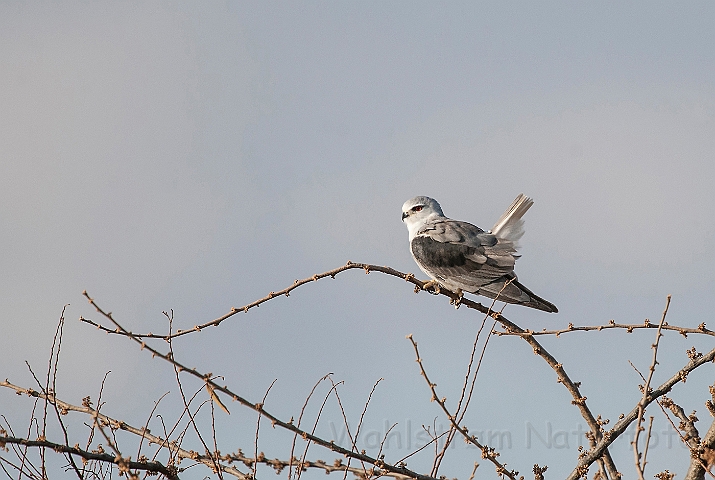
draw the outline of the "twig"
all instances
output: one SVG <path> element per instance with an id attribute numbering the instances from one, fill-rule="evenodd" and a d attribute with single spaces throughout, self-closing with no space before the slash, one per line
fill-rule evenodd
<path id="1" fill-rule="evenodd" d="M 174 461 L 178 458 L 180 462 L 181 458 L 178 453 L 188 430 L 192 425 L 189 420 L 183 428 L 184 429 L 179 431 L 176 439 L 170 442 L 168 440 L 174 432 L 178 429 L 185 414 L 187 414 L 188 407 L 185 405 L 180 415 L 174 423 L 171 429 L 167 433 L 163 417 L 160 415 L 156 415 L 161 421 L 163 429 L 165 433 L 164 437 L 167 439 L 167 444 L 162 446 L 166 447 L 168 451 L 170 460 Z M 194 393 L 187 403 L 189 407 L 204 388 L 198 388 Z M 202 402 L 194 413 L 197 414 L 206 402 Z M 154 454 L 152 459 L 156 459 L 161 451 L 159 448 Z M 213 466 L 212 462 L 210 466 Z"/>
<path id="2" fill-rule="evenodd" d="M 543 473 L 547 471 L 548 467 L 548 466 L 541 467 L 537 464 L 536 463 L 533 467 L 532 472 L 533 470 L 535 480 L 544 480 L 544 476 Z"/>
<path id="3" fill-rule="evenodd" d="M 469 383 L 470 376 L 472 369 L 478 343 L 480 337 L 489 315 L 485 315 L 475 337 L 468 365 L 467 371 L 455 414 L 457 418 L 457 423 L 461 423 L 469 406 L 483 356 L 484 356 L 495 322 L 492 326 L 482 349 L 477 366 L 474 371 L 472 377 L 471 386 Z M 435 457 L 432 470 L 431 475 L 436 477 L 442 462 L 454 437 L 457 432 L 451 425 L 441 451 Z M 504 284 L 499 293 L 501 293 L 511 282 L 511 280 Z M 489 307 L 492 311 L 497 300 L 496 297 Z M 468 384 L 469 390 L 466 402 L 464 402 L 466 392 Z M 462 409 L 463 401 L 465 407 Z"/>
<path id="4" fill-rule="evenodd" d="M 649 448 L 649 444 L 651 439 L 652 428 L 654 419 L 654 416 L 649 416 L 649 423 L 647 431 L 645 445 L 643 454 L 642 459 L 643 471 L 647 463 L 647 456 Z"/>
<path id="5" fill-rule="evenodd" d="M 155 401 L 152 409 L 143 428 L 144 433 L 149 431 L 149 424 L 159 404 L 170 392 L 166 392 L 156 401 Z M 139 458 L 141 454 L 141 451 L 144 439 L 146 438 L 144 434 L 142 434 L 137 453 L 137 458 Z"/>
<path id="6" fill-rule="evenodd" d="M 634 439 L 632 443 L 633 447 L 635 465 L 639 480 L 644 480 L 645 462 L 645 458 L 641 463 L 641 457 L 638 448 L 638 443 L 640 432 L 645 429 L 641 425 L 644 415 L 646 406 L 646 402 L 650 389 L 650 384 L 656 368 L 657 363 L 657 356 L 659 341 L 662 335 L 661 330 L 667 314 L 671 299 L 671 295 L 667 295 L 666 305 L 661 317 L 656 335 L 655 341 L 651 346 L 653 351 L 652 360 L 650 365 L 647 379 L 643 387 L 643 395 L 638 405 L 638 413 Z"/>
<path id="7" fill-rule="evenodd" d="M 31 413 L 30 420 L 28 426 L 27 434 L 27 438 L 30 438 L 31 433 L 33 424 L 37 427 L 37 421 L 35 414 L 38 404 L 38 398 L 33 403 L 33 407 Z M 25 463 L 28 459 L 27 456 L 27 452 L 29 447 L 25 446 L 22 450 L 21 461 L 20 467 L 18 470 L 18 480 L 22 479 L 22 476 L 24 471 Z M 28 461 L 28 467 L 33 468 L 40 478 L 42 478 L 42 472 L 35 467 L 32 463 Z M 16 436 L 15 435 L 6 417 L 3 414 L 3 419 L 4 419 L 10 431 L 12 436 Z M 41 452 L 44 452 L 44 449 L 41 449 Z M 44 465 L 44 462 L 41 464 Z M 13 449 L 15 450 L 15 446 Z"/>
<path id="8" fill-rule="evenodd" d="M 594 448 L 597 443 L 601 440 L 603 435 L 601 426 L 588 407 L 586 403 L 587 397 L 581 395 L 579 388 L 580 384 L 572 381 L 561 364 L 531 335 L 512 322 L 500 315 L 496 316 L 492 315 L 496 320 L 509 331 L 516 333 L 531 346 L 535 354 L 543 358 L 552 369 L 554 370 L 558 377 L 557 382 L 563 384 L 573 398 L 571 403 L 577 407 L 590 429 L 592 435 L 589 439 L 590 447 Z M 605 470 L 611 478 L 616 479 L 621 477 L 607 449 L 602 450 L 600 455 L 605 465 Z M 469 307 L 468 302 L 462 302 Z"/>
<path id="9" fill-rule="evenodd" d="M 180 370 L 175 363 L 174 368 L 175 376 L 181 397 L 184 403 L 185 411 L 196 434 L 199 440 L 202 444 L 210 459 L 212 459 L 214 471 L 218 475 L 220 480 L 223 480 L 222 471 L 214 457 L 214 455 L 210 453 L 209 447 L 203 438 L 194 417 L 192 414 L 184 392 L 180 377 Z M 170 313 L 163 312 L 169 323 L 169 333 L 171 333 L 173 322 L 173 309 Z M 208 373 L 204 377 L 207 389 L 211 392 L 210 383 L 213 384 L 212 379 L 212 374 Z M 168 354 L 170 358 L 174 358 L 172 337 L 167 340 L 169 350 Z M 108 317 L 111 319 L 111 312 Z"/>
<path id="10" fill-rule="evenodd" d="M 683 443 L 686 446 L 690 449 L 691 453 L 691 470 L 694 464 L 698 464 L 698 460 L 701 467 L 702 467 L 707 471 L 706 464 L 705 466 L 698 456 L 693 454 L 693 449 L 688 440 L 680 431 L 668 414 L 665 407 L 668 407 L 677 416 L 680 418 L 679 413 L 689 421 L 685 416 L 683 410 L 668 397 L 663 396 L 662 399 L 656 399 L 656 401 L 663 414 Z M 649 444 L 651 425 L 652 427 L 653 418 L 651 415 L 645 450 L 643 457 L 643 466 L 645 463 Z M 646 383 L 646 379 L 633 363 L 629 361 L 629 363 L 633 369 L 637 372 L 645 384 Z M 692 429 L 695 430 L 696 437 L 698 435 L 697 430 L 691 421 Z M 701 476 L 696 478 L 702 478 L 702 474 Z M 686 480 L 688 477 L 686 474 Z"/>
<path id="11" fill-rule="evenodd" d="M 36 474 L 32 472 L 25 472 L 24 467 L 24 456 L 23 461 L 20 466 L 16 465 L 5 458 L 0 456 L 0 467 L 5 474 L 8 478 L 12 478 L 10 472 L 6 469 L 5 464 L 16 470 L 18 473 L 18 480 L 22 480 L 23 475 L 32 480 L 43 480 L 40 474 Z M 30 463 L 27 464 L 30 466 L 32 466 L 35 471 L 39 471 Z M 13 444 L 13 451 L 17 451 L 17 447 Z M 25 445 L 23 451 L 27 451 L 29 447 Z"/>
<path id="12" fill-rule="evenodd" d="M 364 470 L 358 467 L 348 467 L 341 459 L 337 459 L 330 463 L 320 460 L 316 460 L 312 461 L 306 460 L 302 462 L 301 468 L 305 470 L 312 468 L 322 470 L 327 474 L 335 472 L 349 472 L 360 478 L 364 478 L 365 475 L 370 476 L 386 476 L 402 480 L 408 480 L 413 477 L 405 476 L 391 472 L 387 472 L 377 467 Z M 241 462 L 250 467 L 255 462 L 261 463 L 273 468 L 278 474 L 288 465 L 290 461 L 279 459 L 269 459 L 260 455 L 258 459 L 244 456 L 239 449 L 239 452 L 225 455 L 220 458 L 224 461 Z"/>
<path id="13" fill-rule="evenodd" d="M 63 307 L 53 341 L 49 362 L 47 376 L 47 383 L 45 388 L 45 392 L 52 393 L 53 398 L 56 393 L 56 380 L 62 340 L 63 329 L 65 320 L 64 315 L 68 303 Z M 67 430 L 61 417 L 61 415 L 55 403 L 50 402 L 53 406 L 58 422 L 62 430 L 65 440 L 65 445 L 69 446 L 69 439 Z M 83 476 L 74 460 L 73 455 L 66 455 L 66 457 L 76 475 L 78 476 L 79 480 L 83 480 Z M 46 436 L 46 413 L 47 401 L 45 404 L 45 410 L 43 418 L 43 436 Z M 51 371 L 52 373 L 51 378 L 52 386 L 50 390 L 49 384 Z M 54 356 L 54 366 L 53 363 L 53 354 Z M 55 354 L 55 345 L 57 349 Z"/>
<path id="14" fill-rule="evenodd" d="M 377 456 L 378 460 L 384 458 L 384 455 L 382 454 L 385 442 L 386 442 L 389 437 L 390 432 L 398 425 L 398 423 L 394 423 L 386 432 L 380 444 Z"/>
<path id="15" fill-rule="evenodd" d="M 328 373 L 316 382 L 307 397 L 301 409 L 297 423 L 297 426 L 300 427 L 304 413 L 311 398 L 313 394 L 319 385 L 321 383 L 329 377 L 332 373 Z M 292 476 L 293 459 L 294 453 L 297 437 L 297 433 L 294 433 L 289 458 L 289 462 L 288 479 L 291 480 Z M 326 404 L 324 400 L 323 405 Z M 327 395 L 326 398 L 327 401 Z"/>
<path id="16" fill-rule="evenodd" d="M 332 392 L 335 391 L 337 399 L 338 398 L 337 391 L 337 386 L 342 383 L 342 381 L 335 384 L 331 379 L 332 386 L 330 390 L 325 396 L 317 415 L 311 432 L 314 435 L 326 404 Z M 302 466 L 306 459 L 311 442 L 306 440 L 306 445 L 304 451 L 297 469 L 296 480 L 299 480 L 302 474 L 303 470 Z M 366 470 L 364 462 L 362 471 L 365 472 Z M 291 453 L 291 463 L 293 460 L 291 451 Z M 326 377 L 330 378 L 331 374 Z M 348 463 L 348 469 L 349 467 L 349 461 Z M 346 470 L 346 472 L 350 470 Z"/>
<path id="17" fill-rule="evenodd" d="M 456 417 L 450 413 L 445 404 L 446 398 L 440 399 L 435 389 L 435 384 L 431 382 L 422 363 L 417 344 L 411 334 L 406 337 L 412 344 L 421 373 L 428 385 L 432 394 L 431 400 L 436 402 L 440 407 L 454 428 L 462 434 L 467 442 L 471 443 L 481 450 L 482 454 L 482 458 L 489 460 L 496 468 L 497 475 L 504 475 L 512 480 L 516 480 L 519 472 L 507 470 L 506 466 L 495 458 L 500 454 L 492 448 L 481 444 L 474 435 L 470 435 L 465 427 L 463 427 L 456 422 Z"/>
<path id="18" fill-rule="evenodd" d="M 446 435 L 449 431 L 449 429 L 441 434 L 432 437 L 431 440 L 424 445 L 394 463 L 398 465 L 402 464 L 404 461 L 422 450 L 426 448 L 434 442 L 437 442 L 442 436 Z"/>
<path id="19" fill-rule="evenodd" d="M 338 405 L 340 411 L 343 418 L 344 425 L 346 429 L 346 432 L 350 441 L 351 447 L 351 452 L 357 452 L 356 441 L 352 435 L 350 429 L 348 419 L 339 394 L 337 389 L 337 385 L 344 383 L 342 381 L 337 384 L 333 381 L 332 377 L 328 377 L 333 387 L 332 390 L 334 392 Z M 349 469 L 352 457 L 348 457 L 348 461 L 347 465 Z M 347 474 L 348 470 L 345 470 L 343 480 L 347 479 Z M 364 463 L 362 463 L 363 469 L 365 469 Z M 323 406 L 327 400 L 327 395 L 326 397 Z"/>
<path id="20" fill-rule="evenodd" d="M 101 383 L 97 401 L 97 411 L 101 410 L 102 402 L 102 396 L 106 380 L 108 376 L 111 371 L 106 371 Z M 91 426 L 89 426 L 90 430 L 88 438 L 86 445 L 85 450 L 89 450 L 94 438 L 95 428 L 95 422 L 92 422 Z M 86 404 L 87 406 L 91 406 L 91 399 L 88 395 L 87 397 L 83 398 L 83 404 Z M 82 469 L 82 477 L 84 478 L 87 467 L 87 465 L 85 462 Z M 141 442 L 140 447 L 141 449 Z"/>
<path id="21" fill-rule="evenodd" d="M 521 336 L 546 336 L 550 335 L 559 336 L 567 333 L 583 331 L 599 331 L 613 329 L 622 329 L 627 331 L 627 333 L 631 333 L 635 330 L 644 329 L 658 329 L 660 324 L 654 324 L 647 319 L 641 324 L 619 324 L 612 320 L 607 324 L 587 326 L 575 326 L 571 323 L 568 324 L 567 328 L 559 329 L 533 331 L 528 329 L 522 332 L 500 331 L 494 331 L 493 333 L 499 336 L 508 336 L 512 335 Z M 711 336 L 715 336 L 715 331 L 706 328 L 705 323 L 701 323 L 697 328 L 684 327 L 675 325 L 671 325 L 666 322 L 660 327 L 663 330 L 676 331 L 686 338 L 688 334 L 702 334 Z"/>
<path id="22" fill-rule="evenodd" d="M 258 459 L 258 448 L 259 434 L 260 422 L 262 414 L 263 405 L 264 405 L 270 391 L 277 380 L 278 379 L 274 379 L 269 386 L 266 391 L 260 404 L 256 404 L 259 406 L 256 425 L 254 444 L 254 450 L 255 454 L 254 457 Z M 254 463 L 253 472 L 253 479 L 257 478 L 257 463 Z"/>
<path id="23" fill-rule="evenodd" d="M 301 280 L 295 280 L 292 285 L 277 292 L 271 292 L 266 296 L 240 307 L 234 307 L 227 313 L 215 319 L 196 325 L 188 329 L 179 329 L 175 332 L 170 332 L 165 335 L 150 333 L 134 333 L 118 327 L 115 323 L 115 328 L 110 328 L 81 316 L 79 320 L 107 333 L 131 337 L 137 339 L 159 339 L 167 341 L 170 339 L 201 331 L 207 327 L 218 326 L 225 320 L 241 312 L 248 313 L 248 311 L 274 299 L 284 296 L 288 297 L 292 291 L 304 285 L 329 277 L 334 278 L 339 274 L 346 271 L 356 269 L 364 270 L 368 274 L 374 271 L 397 277 L 415 285 L 415 292 L 421 291 L 426 283 L 418 279 L 411 273 L 404 273 L 389 267 L 348 261 L 345 265 Z M 463 305 L 463 297 L 446 289 L 442 289 L 435 294 L 450 297 L 450 304 Z M 469 303 L 468 307 L 476 309 L 492 316 L 495 312 L 479 303 L 464 299 L 465 302 Z M 87 296 L 85 291 L 83 295 Z"/>
<path id="24" fill-rule="evenodd" d="M 354 441 L 355 445 L 357 443 L 361 427 L 370 402 L 375 391 L 379 383 L 385 379 L 379 378 L 375 383 L 372 388 L 366 401 L 358 423 L 356 430 Z"/>
<path id="25" fill-rule="evenodd" d="M 357 425 L 355 435 L 353 441 L 353 447 L 356 452 L 357 450 L 357 443 L 364 418 L 365 415 L 372 397 L 378 385 L 384 378 L 379 378 L 375 383 L 372 388 L 370 392 L 366 401 L 362 412 Z M 377 459 L 379 463 L 375 464 L 378 466 L 385 463 L 381 461 L 379 454 L 378 453 Z M 367 471 L 363 462 L 363 468 L 365 471 L 365 475 L 367 478 Z M 348 465 L 350 465 L 351 459 L 348 459 Z"/>
<path id="26" fill-rule="evenodd" d="M 479 466 L 479 464 L 478 462 L 474 462 L 474 466 L 470 476 L 469 479 L 470 480 L 474 480 L 474 478 L 476 471 Z"/>

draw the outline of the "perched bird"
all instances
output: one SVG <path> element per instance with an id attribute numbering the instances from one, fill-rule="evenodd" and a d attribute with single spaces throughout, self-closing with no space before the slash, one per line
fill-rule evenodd
<path id="1" fill-rule="evenodd" d="M 411 253 L 419 268 L 432 279 L 426 287 L 440 285 L 455 292 L 461 296 L 463 291 L 481 295 L 504 302 L 522 305 L 552 313 L 559 312 L 556 306 L 533 293 L 519 282 L 514 270 L 519 240 L 523 234 L 523 216 L 533 203 L 532 199 L 520 194 L 490 231 L 485 231 L 474 225 L 445 217 L 438 202 L 430 197 L 420 196 L 411 199 L 404 203 L 402 209 L 402 219 L 408 228 Z"/>

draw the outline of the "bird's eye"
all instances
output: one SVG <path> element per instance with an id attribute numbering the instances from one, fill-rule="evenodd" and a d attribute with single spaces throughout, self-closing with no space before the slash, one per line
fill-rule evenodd
<path id="1" fill-rule="evenodd" d="M 415 212 L 418 212 L 422 210 L 423 208 L 422 204 L 417 206 L 414 206 L 411 210 Z"/>

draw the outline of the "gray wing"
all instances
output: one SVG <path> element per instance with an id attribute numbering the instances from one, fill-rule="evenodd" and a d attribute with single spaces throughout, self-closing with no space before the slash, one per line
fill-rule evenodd
<path id="1" fill-rule="evenodd" d="M 467 292 L 479 294 L 505 302 L 518 304 L 553 313 L 558 312 L 556 306 L 535 294 L 518 282 L 513 270 L 516 258 L 515 239 L 513 233 L 505 238 L 486 232 L 471 224 L 443 218 L 428 223 L 419 230 L 411 242 L 411 250 L 414 258 L 422 270 L 445 287 L 454 290 L 460 289 Z M 507 216 L 506 223 L 518 237 L 520 228 L 518 221 L 525 210 L 519 215 Z"/>
<path id="2" fill-rule="evenodd" d="M 512 275 L 516 257 L 512 242 L 504 241 L 472 224 L 446 219 L 438 219 L 425 225 L 412 240 L 411 245 L 412 254 L 419 265 L 430 276 L 449 288 L 459 288 L 466 291 L 476 293 L 479 288 L 506 275 Z"/>

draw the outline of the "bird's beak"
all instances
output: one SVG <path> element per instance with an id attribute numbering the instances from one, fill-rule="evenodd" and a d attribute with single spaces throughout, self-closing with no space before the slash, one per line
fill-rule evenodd
<path id="1" fill-rule="evenodd" d="M 407 213 L 409 212 L 403 212 L 402 215 L 402 219 L 403 223 L 406 217 L 407 218 L 409 214 Z"/>

